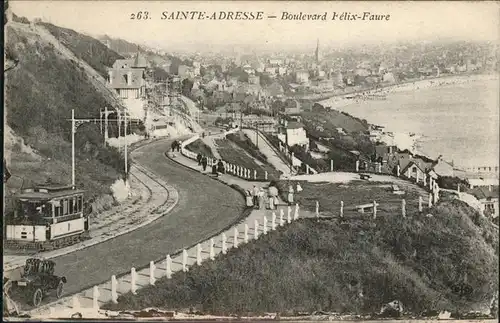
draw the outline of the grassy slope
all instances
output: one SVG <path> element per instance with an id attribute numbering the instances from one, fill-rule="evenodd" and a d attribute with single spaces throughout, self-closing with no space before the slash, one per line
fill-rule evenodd
<path id="1" fill-rule="evenodd" d="M 365 313 L 378 311 L 381 305 L 396 299 L 404 304 L 405 310 L 417 313 L 426 310 L 468 311 L 489 302 L 494 292 L 498 290 L 498 257 L 491 245 L 483 238 L 482 229 L 471 220 L 475 212 L 460 201 L 444 202 L 432 210 L 433 217 L 418 216 L 404 219 L 398 215 L 391 215 L 374 220 L 333 220 L 317 222 L 313 219 L 301 220 L 239 248 L 230 250 L 226 256 L 220 256 L 213 262 L 207 261 L 200 266 L 191 268 L 189 273 L 176 273 L 171 280 L 160 279 L 153 288 L 148 287 L 139 291 L 137 296 L 127 294 L 121 297 L 117 305 L 110 304 L 106 307 L 117 309 L 139 309 L 151 306 L 182 309 L 193 307 L 208 313 L 250 313 L 324 310 L 329 311 Z M 472 293 L 462 295 L 460 287 L 472 287 Z"/>
<path id="2" fill-rule="evenodd" d="M 43 182 L 50 177 L 53 182 L 69 183 L 71 178 L 71 165 L 70 124 L 67 120 L 71 115 L 71 109 L 75 109 L 76 116 L 97 117 L 99 109 L 108 104 L 102 95 L 97 93 L 84 72 L 79 69 L 75 63 L 59 57 L 51 46 L 43 42 L 34 34 L 10 28 L 7 35 L 6 44 L 7 50 L 20 59 L 19 66 L 8 73 L 6 81 L 6 92 L 7 122 L 17 134 L 24 138 L 27 144 L 33 147 L 42 157 L 42 161 L 35 161 L 17 151 L 13 151 L 10 169 L 13 174 L 25 178 L 24 187 L 34 182 Z M 77 185 L 88 189 L 86 198 L 92 200 L 103 194 L 110 193 L 109 186 L 119 176 L 124 163 L 115 149 L 103 147 L 103 142 L 98 125 L 86 124 L 80 127 L 76 135 L 77 161 Z"/>
<path id="3" fill-rule="evenodd" d="M 213 159 L 215 157 L 212 152 L 211 147 L 210 147 L 204 143 L 201 139 L 197 139 L 197 140 L 187 145 L 186 147 L 188 150 L 193 152 L 197 154 L 199 153 Z"/>
<path id="4" fill-rule="evenodd" d="M 265 179 L 264 171 L 268 171 L 268 179 L 270 180 L 279 178 L 280 174 L 275 168 L 266 164 L 261 165 L 257 164 L 253 157 L 242 148 L 237 145 L 233 142 L 227 139 L 216 139 L 216 143 L 218 147 L 218 151 L 220 155 L 223 160 L 232 164 L 237 165 L 253 170 L 257 170 L 257 179 Z"/>
<path id="5" fill-rule="evenodd" d="M 111 67 L 116 60 L 124 57 L 109 49 L 102 43 L 96 39 L 76 32 L 73 30 L 64 28 L 47 23 L 39 23 L 43 26 L 78 57 L 86 62 L 104 77 L 107 77 L 107 67 Z"/>

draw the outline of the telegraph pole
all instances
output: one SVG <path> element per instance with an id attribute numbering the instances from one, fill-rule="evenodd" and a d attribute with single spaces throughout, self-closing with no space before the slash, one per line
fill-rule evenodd
<path id="1" fill-rule="evenodd" d="M 125 145 L 124 149 L 125 161 L 125 182 L 127 182 L 128 168 L 127 161 L 128 163 L 127 148 L 127 111 L 125 111 L 124 116 L 125 126 L 124 124 L 125 136 Z"/>
<path id="2" fill-rule="evenodd" d="M 108 135 L 108 114 L 107 105 L 105 108 L 105 145 L 107 145 Z"/>
<path id="3" fill-rule="evenodd" d="M 75 189 L 75 142 L 74 144 L 75 139 L 75 135 L 76 129 L 75 124 L 74 109 L 72 109 L 72 127 L 71 131 L 72 141 L 72 189 Z"/>

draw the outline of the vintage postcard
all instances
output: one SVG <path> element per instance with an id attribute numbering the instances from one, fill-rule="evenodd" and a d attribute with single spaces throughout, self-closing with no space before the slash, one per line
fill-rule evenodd
<path id="1" fill-rule="evenodd" d="M 4 0 L 3 315 L 7 321 L 72 320 L 282 320 L 293 321 L 456 320 L 497 321 L 499 282 L 499 169 L 500 7 L 498 2 L 296 1 L 52 1 Z"/>

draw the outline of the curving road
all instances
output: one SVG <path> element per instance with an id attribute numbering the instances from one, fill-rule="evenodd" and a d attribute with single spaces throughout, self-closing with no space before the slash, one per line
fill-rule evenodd
<path id="1" fill-rule="evenodd" d="M 53 259 L 56 263 L 56 274 L 65 276 L 69 279 L 65 287 L 65 292 L 69 294 L 77 292 L 110 279 L 111 275 L 129 272 L 131 267 L 144 267 L 152 260 L 157 260 L 182 248 L 196 244 L 199 240 L 204 240 L 217 233 L 240 217 L 244 209 L 244 201 L 239 192 L 223 184 L 197 172 L 188 169 L 165 157 L 164 153 L 170 146 L 170 140 L 160 140 L 135 150 L 132 154 L 135 161 L 160 177 L 176 188 L 179 194 L 179 201 L 176 207 L 166 215 L 148 225 L 124 235 L 70 254 L 61 256 Z"/>

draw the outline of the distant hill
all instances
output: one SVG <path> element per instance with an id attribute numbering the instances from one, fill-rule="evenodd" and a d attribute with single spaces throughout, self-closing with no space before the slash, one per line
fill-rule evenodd
<path id="1" fill-rule="evenodd" d="M 182 65 L 192 66 L 193 61 L 180 59 L 180 58 L 170 54 L 160 55 L 156 53 L 152 50 L 134 43 L 118 38 L 113 38 L 107 35 L 98 37 L 101 42 L 109 44 L 109 48 L 114 51 L 124 56 L 129 56 L 139 52 L 145 55 L 150 62 L 155 66 L 165 69 L 169 74 L 177 74 L 179 66 Z M 170 67 L 166 69 L 162 67 L 165 63 L 170 63 Z"/>
<path id="2" fill-rule="evenodd" d="M 125 40 L 117 38 L 112 38 L 106 35 L 98 37 L 98 38 L 101 42 L 105 44 L 105 43 L 109 44 L 109 49 L 114 51 L 122 55 L 127 56 L 128 54 L 135 53 L 138 51 L 144 54 L 146 54 L 146 50 L 140 46 L 134 43 L 129 42 Z"/>

